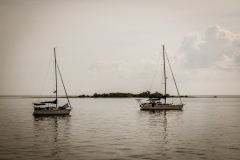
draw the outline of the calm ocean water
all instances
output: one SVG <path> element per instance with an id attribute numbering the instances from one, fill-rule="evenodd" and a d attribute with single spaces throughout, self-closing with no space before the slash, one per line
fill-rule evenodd
<path id="1" fill-rule="evenodd" d="M 166 159 L 240 159 L 240 98 L 184 98 L 183 101 L 186 105 L 183 111 L 141 111 L 133 98 L 117 98 L 115 99 L 105 98 L 93 99 L 95 98 L 71 99 L 70 100 L 74 109 L 70 116 L 32 116 L 33 109 L 31 104 L 35 99 L 0 98 L 0 159 L 86 159 Z"/>

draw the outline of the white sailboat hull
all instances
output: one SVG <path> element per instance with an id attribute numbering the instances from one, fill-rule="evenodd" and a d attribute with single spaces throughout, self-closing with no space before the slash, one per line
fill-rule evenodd
<path id="1" fill-rule="evenodd" d="M 34 110 L 33 115 L 69 115 L 71 111 L 71 109 L 62 109 L 50 110 L 46 110 L 42 109 L 44 110 Z"/>
<path id="2" fill-rule="evenodd" d="M 175 104 L 177 105 L 173 104 L 153 104 L 155 105 L 151 104 L 141 104 L 140 106 L 141 110 L 182 110 L 183 106 L 183 104 Z"/>

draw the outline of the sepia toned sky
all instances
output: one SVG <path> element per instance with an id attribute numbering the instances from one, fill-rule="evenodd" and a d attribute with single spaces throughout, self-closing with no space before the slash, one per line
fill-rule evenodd
<path id="1" fill-rule="evenodd" d="M 205 0 L 175 0 L 171 1 L 155 0 L 72 0 L 68 1 L 64 0 L 36 1 L 24 0 L 0 0 L 0 95 L 48 95 L 54 91 L 53 48 L 56 47 L 58 64 L 69 95 L 92 94 L 96 93 L 125 92 L 137 93 L 149 90 L 163 92 L 162 69 L 162 60 L 157 64 L 162 52 L 162 44 L 165 46 L 180 93 L 184 95 L 240 95 L 240 1 L 234 0 L 209 1 Z M 167 70 L 167 93 L 176 95 L 176 90 L 169 70 Z M 57 85 L 61 87 L 60 78 Z M 59 94 L 63 94 L 61 88 Z"/>

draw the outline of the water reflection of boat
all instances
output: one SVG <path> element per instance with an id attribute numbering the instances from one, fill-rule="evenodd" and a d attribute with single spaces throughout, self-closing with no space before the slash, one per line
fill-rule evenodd
<path id="1" fill-rule="evenodd" d="M 167 113 L 170 112 L 172 113 L 174 111 L 158 110 L 141 110 L 140 112 L 140 116 L 143 120 L 144 121 L 148 124 L 143 126 L 148 126 L 147 129 L 147 136 L 145 135 L 141 135 L 148 137 L 150 140 L 150 142 L 154 142 L 158 146 L 156 149 L 156 154 L 161 156 L 164 158 L 166 158 L 166 152 L 170 150 L 171 148 L 168 143 L 169 143 L 168 130 L 168 124 L 167 117 L 168 117 Z M 147 122 L 146 120 L 147 117 Z"/>
<path id="2" fill-rule="evenodd" d="M 165 88 L 164 95 L 154 96 L 149 96 L 149 98 L 146 102 L 142 102 L 139 100 L 137 101 L 141 104 L 140 105 L 141 110 L 182 110 L 184 104 L 182 103 L 181 99 L 176 83 L 168 58 L 165 52 L 164 45 L 163 47 L 163 58 L 164 68 L 163 72 L 164 74 L 164 84 Z M 166 101 L 167 97 L 166 90 L 166 81 L 167 77 L 166 77 L 165 60 L 165 56 L 166 56 L 168 61 L 171 72 L 173 77 L 178 94 L 179 98 L 181 102 L 180 104 L 167 103 Z"/>
<path id="3" fill-rule="evenodd" d="M 54 94 L 55 92 L 55 100 L 51 101 L 45 101 L 41 102 L 33 103 L 33 106 L 34 110 L 33 115 L 65 115 L 69 115 L 71 111 L 72 108 L 69 100 L 68 97 L 63 81 L 58 65 L 56 60 L 56 56 L 55 47 L 54 49 L 55 67 L 55 80 L 56 84 Z M 69 102 L 64 105 L 60 106 L 58 106 L 58 99 L 57 82 L 57 69 L 61 78 L 63 87 L 65 91 L 66 97 L 68 101 Z"/>
<path id="4" fill-rule="evenodd" d="M 69 121 L 71 116 L 67 115 L 47 115 L 49 116 L 43 115 L 35 115 L 34 118 L 34 131 L 35 133 L 34 148 L 40 151 L 41 151 L 41 156 L 44 157 L 48 156 L 53 157 L 57 159 L 61 158 L 60 153 L 64 151 L 68 153 L 68 147 L 62 147 L 62 145 L 68 145 L 66 144 L 65 144 L 69 138 L 69 131 L 70 125 Z"/>

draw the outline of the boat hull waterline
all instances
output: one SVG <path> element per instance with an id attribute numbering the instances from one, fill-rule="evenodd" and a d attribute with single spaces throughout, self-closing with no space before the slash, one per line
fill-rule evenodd
<path id="1" fill-rule="evenodd" d="M 33 115 L 69 115 L 71 111 L 71 109 L 58 109 L 54 110 L 34 110 Z"/>

